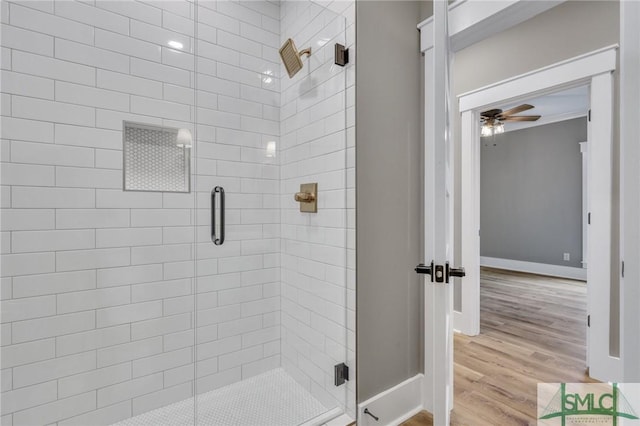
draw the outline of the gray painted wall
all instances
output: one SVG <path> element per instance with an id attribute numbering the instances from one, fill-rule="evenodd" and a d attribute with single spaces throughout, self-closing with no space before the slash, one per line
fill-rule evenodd
<path id="1" fill-rule="evenodd" d="M 481 256 L 493 257 L 582 268 L 582 157 L 578 143 L 587 140 L 587 126 L 586 117 L 507 133 L 482 139 L 481 158 L 481 206 L 480 246 Z M 563 261 L 563 253 L 570 253 L 570 261 Z"/>
<path id="2" fill-rule="evenodd" d="M 577 56 L 619 42 L 619 4 L 616 0 L 594 1 L 584 1 L 572 0 L 564 3 L 514 27 L 483 40 L 456 53 L 453 70 L 454 93 L 459 94 Z"/>
<path id="3" fill-rule="evenodd" d="M 421 83 L 418 22 L 420 18 L 420 3 L 400 1 L 358 1 L 356 7 L 357 68 L 356 73 L 356 106 L 357 289 L 357 400 L 361 402 L 419 373 L 422 347 L 421 312 L 422 290 L 419 279 L 413 269 L 421 260 L 421 102 Z"/>

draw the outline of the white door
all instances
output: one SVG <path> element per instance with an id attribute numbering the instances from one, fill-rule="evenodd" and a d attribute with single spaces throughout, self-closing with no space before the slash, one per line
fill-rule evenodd
<path id="1" fill-rule="evenodd" d="M 425 215 L 424 244 L 425 262 L 415 270 L 425 276 L 425 364 L 424 407 L 434 414 L 434 425 L 448 425 L 453 404 L 453 337 L 452 318 L 453 275 L 461 275 L 462 271 L 448 267 L 452 257 L 453 225 L 452 212 L 453 193 L 452 146 L 450 142 L 449 73 L 449 40 L 447 26 L 448 1 L 444 0 L 435 0 L 434 8 L 433 47 L 425 51 L 425 64 L 433 64 L 425 69 Z"/>

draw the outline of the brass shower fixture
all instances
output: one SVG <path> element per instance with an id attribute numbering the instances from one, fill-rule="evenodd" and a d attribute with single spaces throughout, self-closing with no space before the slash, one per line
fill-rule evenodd
<path id="1" fill-rule="evenodd" d="M 282 46 L 279 51 L 282 60 L 284 64 L 290 78 L 291 78 L 304 67 L 301 58 L 302 55 L 311 55 L 311 49 L 310 47 L 299 52 L 298 51 L 293 41 L 290 37 Z"/>
<path id="2" fill-rule="evenodd" d="M 297 192 L 294 196 L 295 201 L 300 202 L 300 212 L 317 213 L 317 183 L 309 183 L 305 184 L 300 184 L 300 192 Z"/>

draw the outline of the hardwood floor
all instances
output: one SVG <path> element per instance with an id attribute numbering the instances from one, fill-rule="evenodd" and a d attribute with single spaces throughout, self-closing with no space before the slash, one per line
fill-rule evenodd
<path id="1" fill-rule="evenodd" d="M 454 338 L 454 407 L 451 425 L 495 426 L 536 425 L 537 382 L 575 382 L 592 381 L 586 374 L 586 328 L 586 286 L 584 282 L 493 269 L 483 268 L 481 278 L 481 334 L 473 337 L 456 334 Z M 422 411 L 401 426 L 421 426 L 432 425 L 431 414 Z"/>

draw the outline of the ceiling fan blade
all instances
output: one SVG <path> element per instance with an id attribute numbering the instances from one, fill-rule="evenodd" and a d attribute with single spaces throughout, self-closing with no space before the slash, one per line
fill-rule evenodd
<path id="1" fill-rule="evenodd" d="M 493 109 L 482 112 L 481 113 L 481 117 L 490 118 L 494 118 L 502 114 L 502 110 L 500 109 Z"/>
<path id="2" fill-rule="evenodd" d="M 512 108 L 499 114 L 498 117 L 504 117 L 522 112 L 528 110 L 532 109 L 535 107 L 534 106 L 527 104 L 522 104 L 522 105 Z"/>
<path id="3" fill-rule="evenodd" d="M 503 121 L 514 121 L 519 122 L 532 121 L 536 121 L 540 119 L 542 117 L 539 115 L 533 115 L 531 116 L 508 116 L 501 119 Z"/>

